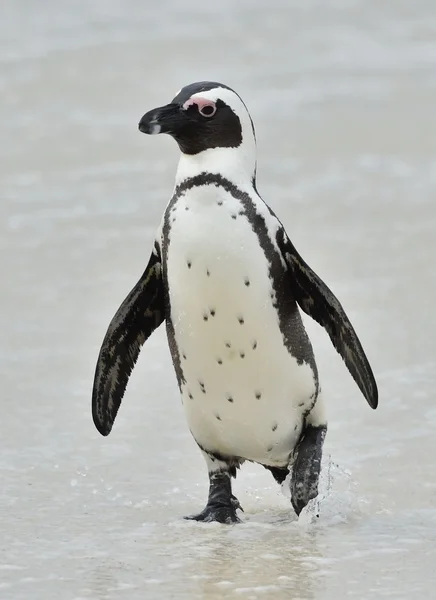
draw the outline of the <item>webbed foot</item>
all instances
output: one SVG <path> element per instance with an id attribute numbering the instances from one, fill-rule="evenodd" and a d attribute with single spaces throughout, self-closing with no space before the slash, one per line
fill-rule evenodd
<path id="1" fill-rule="evenodd" d="M 231 487 L 230 473 L 221 471 L 209 474 L 210 485 L 208 502 L 204 510 L 200 514 L 185 517 L 186 519 L 204 522 L 217 522 L 225 524 L 237 523 L 241 522 L 236 512 L 238 509 L 243 511 L 238 499 L 232 494 Z"/>
<path id="2" fill-rule="evenodd" d="M 218 505 L 208 504 L 202 512 L 196 515 L 188 516 L 184 519 L 206 522 L 217 522 L 225 524 L 240 523 L 241 521 L 236 513 L 236 508 L 233 504 L 227 505 Z"/>
<path id="3" fill-rule="evenodd" d="M 307 426 L 298 445 L 296 454 L 297 454 L 292 470 L 291 484 L 290 485 L 292 506 L 298 516 L 309 501 L 318 495 L 318 484 L 321 465 L 323 442 L 328 428 L 324 425 L 319 427 Z"/>

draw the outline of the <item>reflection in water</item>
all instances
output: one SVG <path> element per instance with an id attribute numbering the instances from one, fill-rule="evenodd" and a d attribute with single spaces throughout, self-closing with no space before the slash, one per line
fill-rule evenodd
<path id="1" fill-rule="evenodd" d="M 309 600 L 315 597 L 313 591 L 314 579 L 319 586 L 316 563 L 311 562 L 312 558 L 319 556 L 316 546 L 316 531 L 301 534 L 294 526 L 289 526 L 274 527 L 266 529 L 249 528 L 247 533 L 230 532 L 214 544 L 210 545 L 208 556 L 197 563 L 198 575 L 205 575 L 208 579 L 198 581 L 202 591 L 202 598 L 206 599 L 212 597 L 214 586 L 217 590 L 256 595 L 264 592 L 275 598 L 289 598 L 289 594 Z"/>

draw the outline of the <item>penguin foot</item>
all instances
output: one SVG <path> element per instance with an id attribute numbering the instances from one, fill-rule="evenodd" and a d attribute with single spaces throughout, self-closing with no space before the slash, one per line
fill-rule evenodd
<path id="1" fill-rule="evenodd" d="M 318 484 L 321 465 L 322 449 L 327 427 L 323 425 L 318 427 L 308 426 L 305 429 L 296 449 L 296 458 L 292 470 L 291 484 L 290 485 L 292 506 L 298 516 L 310 500 L 315 498 L 318 494 Z"/>
<path id="2" fill-rule="evenodd" d="M 208 501 L 204 510 L 197 515 L 185 517 L 186 519 L 207 522 L 217 522 L 225 524 L 237 523 L 241 522 L 236 513 L 238 509 L 243 511 L 238 499 L 232 494 L 231 485 L 231 477 L 229 471 L 209 472 L 209 478 L 210 484 Z"/>
<path id="3" fill-rule="evenodd" d="M 233 497 L 231 505 L 218 505 L 208 504 L 202 512 L 196 515 L 188 516 L 184 518 L 188 520 L 194 520 L 202 522 L 218 522 L 224 524 L 240 523 L 241 521 L 236 513 L 237 508 L 241 508 L 236 498 L 237 506 L 233 503 Z"/>

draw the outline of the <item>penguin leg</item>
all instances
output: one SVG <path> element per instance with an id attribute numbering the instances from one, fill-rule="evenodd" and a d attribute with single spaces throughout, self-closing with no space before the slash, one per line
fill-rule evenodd
<path id="1" fill-rule="evenodd" d="M 305 424 L 300 439 L 294 452 L 295 458 L 292 468 L 292 473 L 290 486 L 291 490 L 291 499 L 292 505 L 297 515 L 299 515 L 308 502 L 318 495 L 318 485 L 321 466 L 322 453 L 324 441 L 327 431 L 327 424 L 324 418 L 323 409 L 321 402 L 321 397 L 317 402 L 315 406 L 305 420 Z"/>
<path id="2" fill-rule="evenodd" d="M 237 498 L 232 494 L 231 483 L 231 476 L 236 477 L 236 467 L 239 466 L 239 462 L 229 463 L 215 458 L 204 453 L 209 470 L 209 492 L 207 504 L 203 511 L 199 514 L 186 517 L 186 519 L 207 522 L 216 522 L 229 524 L 241 522 L 236 513 L 237 509 L 243 510 Z"/>

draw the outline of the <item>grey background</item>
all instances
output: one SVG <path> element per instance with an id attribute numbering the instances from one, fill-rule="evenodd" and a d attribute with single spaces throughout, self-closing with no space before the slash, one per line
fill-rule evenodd
<path id="1" fill-rule="evenodd" d="M 5 0 L 0 21 L 0 257 L 1 263 L 0 360 L 0 597 L 5 599 L 268 598 L 332 599 L 432 598 L 435 583 L 436 527 L 434 456 L 436 452 L 434 274 L 436 207 L 436 7 L 431 0 L 256 1 L 185 2 Z M 145 345 L 111 437 L 103 439 L 92 426 L 90 394 L 97 352 L 110 319 L 145 267 L 159 220 L 172 190 L 178 150 L 170 138 L 147 138 L 136 131 L 143 112 L 169 101 L 182 85 L 201 79 L 217 79 L 235 88 L 247 103 L 258 130 L 258 190 L 283 221 L 298 250 L 342 300 L 373 365 L 380 389 L 380 408 L 371 412 L 321 328 L 308 321 L 328 403 L 330 427 L 326 442 L 326 492 L 319 521 L 313 525 L 309 515 L 297 522 L 286 499 L 266 471 L 249 464 L 238 476 L 235 490 L 246 512 L 241 527 L 202 526 L 182 521 L 182 516 L 203 507 L 207 492 L 206 468 L 185 424 L 163 328 Z"/>

